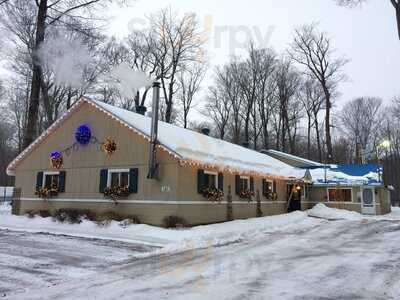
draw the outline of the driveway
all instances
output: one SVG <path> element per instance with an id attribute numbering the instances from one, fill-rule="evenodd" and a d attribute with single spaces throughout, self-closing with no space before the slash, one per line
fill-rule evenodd
<path id="1" fill-rule="evenodd" d="M 264 232 L 255 238 L 222 246 L 190 251 L 181 254 L 157 256 L 139 259 L 129 257 L 135 253 L 149 251 L 146 247 L 103 241 L 6 232 L 1 232 L 1 254 L 0 289 L 13 299 L 202 299 L 400 299 L 400 222 L 384 220 L 338 221 L 332 222 L 308 217 L 305 225 L 283 231 Z"/>
<path id="2" fill-rule="evenodd" d="M 0 230 L 0 297 L 23 293 L 33 289 L 50 287 L 72 279 L 95 275 L 111 265 L 117 265 L 129 260 L 134 254 L 150 251 L 152 247 L 115 241 L 69 237 L 60 235 L 38 234 Z"/>

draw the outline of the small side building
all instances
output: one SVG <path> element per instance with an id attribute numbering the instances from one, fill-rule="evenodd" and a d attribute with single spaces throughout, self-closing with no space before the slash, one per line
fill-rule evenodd
<path id="1" fill-rule="evenodd" d="M 373 164 L 361 165 L 351 165 L 323 164 L 278 151 L 274 150 L 269 150 L 265 152 L 270 156 L 280 160 L 294 167 L 303 169 L 307 171 L 309 182 L 303 190 L 301 196 L 301 209 L 305 210 L 311 208 L 318 203 L 323 203 L 329 207 L 345 209 L 369 215 L 377 215 L 386 214 L 391 212 L 390 194 L 392 187 L 385 185 L 383 181 L 383 170 L 382 166 Z"/>

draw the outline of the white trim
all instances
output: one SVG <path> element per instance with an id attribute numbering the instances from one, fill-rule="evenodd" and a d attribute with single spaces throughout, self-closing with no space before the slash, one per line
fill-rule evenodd
<path id="1" fill-rule="evenodd" d="M 277 193 L 278 192 L 274 191 L 274 181 L 270 179 L 264 178 L 265 181 L 271 184 L 271 191 L 272 195 L 273 193 Z M 263 190 L 263 187 L 262 188 Z"/>
<path id="2" fill-rule="evenodd" d="M 246 179 L 247 180 L 247 184 L 249 191 L 250 189 L 250 176 L 240 175 L 240 179 Z"/>
<path id="3" fill-rule="evenodd" d="M 121 200 L 117 203 L 124 204 L 124 203 L 129 204 L 158 204 L 175 205 L 180 204 L 185 205 L 202 204 L 200 205 L 212 204 L 216 205 L 220 204 L 227 204 L 227 201 L 215 202 L 215 203 L 208 201 L 193 201 L 185 200 L 181 201 L 167 200 Z M 100 203 L 106 203 L 115 204 L 114 200 L 104 199 L 77 199 L 55 198 L 52 198 L 45 201 L 48 202 L 77 202 Z M 286 201 L 261 201 L 262 204 L 286 204 Z M 231 203 L 236 204 L 248 205 L 251 204 L 255 205 L 258 203 L 255 201 L 249 203 L 246 201 L 234 201 Z M 18 200 L 25 201 L 44 201 L 40 198 L 33 198 L 25 197 Z"/>
<path id="4" fill-rule="evenodd" d="M 327 202 L 330 203 L 355 203 L 354 201 L 353 192 L 353 188 L 349 187 L 327 187 Z M 337 201 L 330 201 L 329 196 L 329 190 L 351 190 L 351 201 L 345 201 L 341 202 Z"/>
<path id="5" fill-rule="evenodd" d="M 42 186 L 42 187 L 46 187 L 45 186 L 46 175 L 58 175 L 61 173 L 58 171 L 43 171 Z"/>
<path id="6" fill-rule="evenodd" d="M 215 176 L 215 186 L 218 190 L 218 172 L 212 171 L 204 170 L 204 174 L 213 175 Z"/>
<path id="7" fill-rule="evenodd" d="M 111 185 L 111 176 L 109 176 L 113 173 L 128 173 L 128 188 L 129 186 L 129 175 L 130 177 L 129 171 L 131 170 L 127 169 L 108 169 L 107 172 L 108 170 L 107 177 L 107 187 L 110 187 Z M 119 177 L 119 182 L 120 180 L 120 175 Z"/>

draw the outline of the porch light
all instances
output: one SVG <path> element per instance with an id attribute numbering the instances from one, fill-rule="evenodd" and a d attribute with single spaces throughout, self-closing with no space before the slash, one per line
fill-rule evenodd
<path id="1" fill-rule="evenodd" d="M 386 139 L 387 140 L 384 140 L 378 145 L 382 148 L 389 149 L 391 145 L 391 144 L 390 140 Z"/>

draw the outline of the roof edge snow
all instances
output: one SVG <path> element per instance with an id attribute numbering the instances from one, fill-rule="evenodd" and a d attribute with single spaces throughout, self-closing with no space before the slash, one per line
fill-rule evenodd
<path id="1" fill-rule="evenodd" d="M 15 167 L 24 159 L 49 136 L 57 129 L 76 111 L 85 103 L 87 103 L 105 114 L 136 133 L 150 142 L 150 136 L 137 128 L 135 126 L 124 121 L 105 106 L 95 103 L 97 102 L 86 97 L 82 97 L 71 106 L 71 107 L 33 142 L 14 159 L 7 167 L 6 171 L 8 176 L 15 176 Z M 292 167 L 285 163 L 289 167 L 293 168 L 293 176 L 273 174 L 267 170 L 264 172 L 256 171 L 256 167 L 252 170 L 249 168 L 237 168 L 228 166 L 219 166 L 205 162 L 200 160 L 184 158 L 178 153 L 164 144 L 160 142 L 158 148 L 168 153 L 178 160 L 179 164 L 182 165 L 199 166 L 205 168 L 215 168 L 221 171 L 228 171 L 232 173 L 251 174 L 262 176 L 272 177 L 289 180 L 301 180 L 295 167 Z"/>

